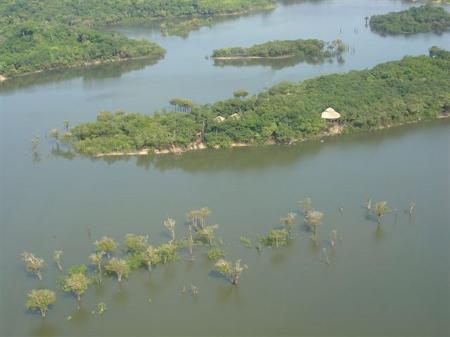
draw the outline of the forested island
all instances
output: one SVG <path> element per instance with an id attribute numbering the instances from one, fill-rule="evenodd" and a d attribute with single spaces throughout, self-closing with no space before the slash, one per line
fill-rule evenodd
<path id="1" fill-rule="evenodd" d="M 138 41 L 132 40 L 118 33 L 106 32 L 108 26 L 121 23 L 142 22 L 148 20 L 175 17 L 185 17 L 244 14 L 251 10 L 273 8 L 276 4 L 275 0 L 229 0 L 225 2 L 208 0 L 198 1 L 194 0 L 188 1 L 170 0 L 159 2 L 150 0 L 136 1 L 107 1 L 98 0 L 84 1 L 32 0 L 27 1 L 5 0 L 0 3 L 0 82 L 14 76 L 52 69 L 103 63 L 136 58 L 146 58 L 155 62 L 164 56 L 164 50 L 154 43 L 147 41 Z"/>
<path id="2" fill-rule="evenodd" d="M 375 129 L 446 116 L 450 113 L 450 52 L 437 48 L 432 48 L 429 56 L 406 57 L 401 60 L 378 65 L 372 69 L 322 76 L 299 83 L 283 82 L 257 95 L 246 97 L 248 93 L 243 90 L 236 91 L 234 98 L 208 105 L 196 105 L 187 99 L 172 100 L 172 104 L 177 107 L 177 112 L 160 111 L 151 116 L 135 113 L 115 112 L 101 112 L 95 122 L 81 124 L 64 133 L 53 132 L 58 140 L 69 144 L 75 152 L 86 155 L 143 154 L 185 151 L 209 147 L 213 148 L 274 143 L 290 144 L 304 140 L 336 133 Z M 331 106 L 341 113 L 340 124 L 330 123 L 321 118 L 321 112 Z"/>
<path id="3" fill-rule="evenodd" d="M 426 5 L 418 7 L 412 7 L 404 11 L 372 16 L 370 19 L 370 26 L 372 30 L 382 34 L 410 34 L 433 31 L 438 32 L 442 32 L 450 29 L 450 13 L 443 8 L 430 5 Z"/>
<path id="4" fill-rule="evenodd" d="M 342 40 L 337 40 L 330 42 L 314 39 L 300 39 L 296 40 L 276 40 L 254 45 L 248 48 L 236 47 L 217 49 L 213 51 L 212 57 L 217 60 L 233 60 L 256 59 L 283 58 L 298 57 L 305 60 L 310 60 L 314 61 L 332 58 L 341 55 L 346 49 L 346 47 Z"/>

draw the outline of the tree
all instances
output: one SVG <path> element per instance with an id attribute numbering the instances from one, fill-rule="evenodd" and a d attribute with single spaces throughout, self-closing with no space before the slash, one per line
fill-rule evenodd
<path id="1" fill-rule="evenodd" d="M 33 289 L 27 294 L 28 299 L 26 303 L 27 309 L 32 310 L 38 310 L 43 318 L 47 316 L 46 315 L 49 309 L 49 306 L 53 304 L 56 300 L 56 295 L 53 291 L 46 289 Z"/>
<path id="2" fill-rule="evenodd" d="M 378 225 L 382 224 L 381 223 L 381 220 L 383 216 L 391 211 L 388 207 L 387 202 L 388 201 L 381 201 L 376 203 L 375 203 L 374 207 L 371 210 L 375 215 L 376 216 Z"/>
<path id="3" fill-rule="evenodd" d="M 205 221 L 208 216 L 212 213 L 210 209 L 207 207 L 202 207 L 198 212 L 200 217 L 201 223 L 201 227 L 204 228 L 205 226 Z"/>
<path id="4" fill-rule="evenodd" d="M 171 218 L 166 218 L 168 219 L 164 220 L 164 227 L 171 233 L 172 241 L 173 242 L 175 242 L 175 226 L 176 222 L 175 220 Z"/>
<path id="5" fill-rule="evenodd" d="M 102 279 L 102 263 L 103 257 L 106 253 L 104 251 L 100 251 L 90 255 L 89 258 L 90 263 L 96 267 L 99 276 L 99 280 L 101 283 Z"/>
<path id="6" fill-rule="evenodd" d="M 110 256 L 112 252 L 116 251 L 118 245 L 117 244 L 113 238 L 107 236 L 103 236 L 100 240 L 95 241 L 96 251 L 97 252 L 105 252 L 105 253 L 108 257 Z"/>
<path id="7" fill-rule="evenodd" d="M 62 287 L 65 292 L 69 292 L 74 294 L 77 298 L 78 308 L 80 308 L 81 297 L 85 292 L 88 288 L 91 282 L 85 274 L 86 266 L 82 265 L 82 266 L 77 267 L 75 272 L 69 272 L 69 274 L 63 281 L 63 285 Z"/>
<path id="8" fill-rule="evenodd" d="M 25 264 L 26 268 L 29 272 L 33 273 L 37 276 L 39 280 L 42 280 L 42 274 L 41 269 L 44 267 L 45 263 L 44 259 L 36 257 L 34 254 L 28 252 L 24 252 L 20 255 L 22 260 Z"/>
<path id="9" fill-rule="evenodd" d="M 292 212 L 289 212 L 286 217 L 284 217 L 280 218 L 280 224 L 286 229 L 290 236 L 291 234 L 291 232 L 294 226 L 294 221 L 296 214 Z"/>
<path id="10" fill-rule="evenodd" d="M 219 248 L 220 247 L 213 246 L 208 250 L 207 255 L 210 260 L 217 260 L 220 258 L 226 257 L 225 256 L 225 252 L 224 250 Z"/>
<path id="11" fill-rule="evenodd" d="M 197 229 L 199 226 L 200 212 L 197 210 L 192 210 L 187 213 L 186 214 L 186 218 L 191 224 L 194 229 Z"/>
<path id="12" fill-rule="evenodd" d="M 318 239 L 317 232 L 318 227 L 321 223 L 321 221 L 323 217 L 323 213 L 320 212 L 315 210 L 310 210 L 312 211 L 308 211 L 305 215 L 305 223 L 311 228 L 313 232 L 313 236 L 312 238 L 315 242 Z"/>
<path id="13" fill-rule="evenodd" d="M 63 268 L 61 262 L 61 256 L 63 255 L 63 251 L 59 250 L 55 250 L 53 254 L 53 260 L 56 264 L 58 268 L 61 272 L 63 272 Z"/>
<path id="14" fill-rule="evenodd" d="M 260 243 L 266 246 L 270 246 L 273 247 L 278 248 L 283 245 L 286 245 L 289 237 L 289 232 L 285 229 L 273 229 L 269 231 L 268 235 L 259 239 Z"/>
<path id="15" fill-rule="evenodd" d="M 197 231 L 197 235 L 199 236 L 200 240 L 204 241 L 204 242 L 208 243 L 209 246 L 212 246 L 212 243 L 214 239 L 215 232 L 218 228 L 220 226 L 216 225 L 207 225 L 209 226 L 205 226 Z"/>
<path id="16" fill-rule="evenodd" d="M 241 99 L 247 97 L 249 95 L 248 91 L 241 89 L 239 90 L 237 90 L 233 92 L 233 96 L 236 98 Z"/>
<path id="17" fill-rule="evenodd" d="M 224 259 L 221 259 L 216 262 L 215 266 L 216 270 L 224 276 L 228 278 L 233 285 L 237 285 L 244 270 L 248 269 L 248 266 L 246 265 L 241 266 L 241 260 L 237 260 L 234 264 L 234 265 L 230 262 Z"/>
<path id="18" fill-rule="evenodd" d="M 300 208 L 303 214 L 305 214 L 309 211 L 313 209 L 312 204 L 311 198 L 307 197 L 306 199 L 298 202 Z"/>
<path id="19" fill-rule="evenodd" d="M 177 257 L 176 253 L 177 247 L 176 245 L 169 243 L 168 243 L 160 245 L 157 249 L 157 253 L 160 259 L 163 264 L 174 261 Z"/>
<path id="20" fill-rule="evenodd" d="M 146 263 L 148 270 L 150 273 L 152 270 L 152 266 L 155 265 L 161 261 L 160 257 L 157 250 L 150 245 L 147 248 L 143 253 L 142 258 L 144 262 L 145 263 Z"/>
<path id="21" fill-rule="evenodd" d="M 148 236 L 139 235 L 131 234 L 126 234 L 124 244 L 128 252 L 135 254 L 144 252 L 147 249 L 148 245 Z"/>
<path id="22" fill-rule="evenodd" d="M 110 259 L 109 259 L 106 264 L 105 266 L 105 270 L 116 274 L 118 282 L 122 282 L 123 277 L 127 277 L 130 270 L 130 268 L 128 264 L 124 259 L 121 259 L 114 257 Z"/>

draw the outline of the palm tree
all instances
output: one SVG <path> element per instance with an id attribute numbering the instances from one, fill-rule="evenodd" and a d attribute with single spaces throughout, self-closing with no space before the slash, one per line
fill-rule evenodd
<path id="1" fill-rule="evenodd" d="M 41 269 L 44 267 L 45 263 L 44 259 L 36 257 L 34 254 L 27 252 L 22 252 L 21 257 L 22 261 L 25 263 L 26 269 L 30 272 L 34 273 L 38 278 L 40 280 L 42 280 L 42 274 Z"/>
<path id="2" fill-rule="evenodd" d="M 175 226 L 176 222 L 175 220 L 171 218 L 166 218 L 168 219 L 164 220 L 164 227 L 171 233 L 172 241 L 173 242 L 175 242 Z"/>
<path id="3" fill-rule="evenodd" d="M 59 250 L 55 250 L 53 254 L 53 260 L 56 264 L 61 273 L 62 271 L 63 273 L 63 268 L 61 262 L 61 256 L 63 255 L 63 251 Z"/>
<path id="4" fill-rule="evenodd" d="M 56 295 L 53 291 L 46 289 L 32 289 L 27 295 L 28 299 L 26 303 L 27 309 L 32 310 L 38 310 L 43 318 L 45 318 L 49 308 L 49 306 L 53 304 L 56 300 Z"/>

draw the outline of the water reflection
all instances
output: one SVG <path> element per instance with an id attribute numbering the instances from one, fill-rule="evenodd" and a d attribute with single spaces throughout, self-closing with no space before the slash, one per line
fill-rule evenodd
<path id="1" fill-rule="evenodd" d="M 284 68 L 293 67 L 301 63 L 316 65 L 326 63 L 332 63 L 335 61 L 331 58 L 323 59 L 312 58 L 298 57 L 289 57 L 291 58 L 267 59 L 262 58 L 260 59 L 246 59 L 236 60 L 238 59 L 230 60 L 214 60 L 214 66 L 221 67 L 221 68 L 228 67 L 241 67 L 258 66 L 269 67 L 273 70 L 279 70 Z M 336 58 L 338 64 L 343 64 L 346 60 L 341 56 Z"/>
<path id="2" fill-rule="evenodd" d="M 26 75 L 11 79 L 4 82 L 0 82 L 0 93 L 5 93 L 12 92 L 21 88 L 25 87 L 65 81 L 76 78 L 82 78 L 83 81 L 88 84 L 93 81 L 121 77 L 124 73 L 137 70 L 140 70 L 157 62 L 149 59 L 140 59 L 138 60 L 131 60 L 106 64 L 100 65 L 94 65 L 86 67 L 76 67 L 67 69 L 53 70 L 34 74 Z"/>
<path id="3" fill-rule="evenodd" d="M 42 321 L 38 324 L 31 330 L 30 335 L 33 336 L 37 336 L 39 337 L 44 336 L 46 337 L 59 336 L 58 330 L 56 329 L 54 325 L 50 324 L 47 320 L 40 320 Z"/>

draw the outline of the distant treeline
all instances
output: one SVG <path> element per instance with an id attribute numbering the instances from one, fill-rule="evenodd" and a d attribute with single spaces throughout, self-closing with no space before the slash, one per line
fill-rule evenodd
<path id="1" fill-rule="evenodd" d="M 346 50 L 346 46 L 341 40 L 337 40 L 327 43 L 321 40 L 313 39 L 303 40 L 302 38 L 297 40 L 276 40 L 254 45 L 248 48 L 236 47 L 217 49 L 213 50 L 212 58 L 232 58 L 236 59 L 255 58 L 253 57 L 264 58 L 294 57 L 302 57 L 306 59 L 323 59 L 333 57 L 341 54 Z"/>
<path id="2" fill-rule="evenodd" d="M 399 12 L 394 12 L 382 15 L 375 15 L 370 18 L 370 25 L 372 30 L 384 34 L 409 34 L 433 31 L 442 32 L 450 29 L 450 14 L 443 8 L 430 5 L 426 5 L 418 7 L 413 7 L 407 10 Z"/>
<path id="3" fill-rule="evenodd" d="M 275 7 L 275 0 L 230 0 L 224 1 L 202 0 L 167 0 L 163 1 L 145 0 L 140 1 L 128 0 L 87 0 L 71 1 L 49 0 L 2 0 L 0 6 L 0 80 L 26 73 L 50 69 L 81 65 L 102 63 L 116 60 L 145 57 L 155 62 L 164 56 L 164 50 L 152 42 L 131 40 L 120 34 L 105 32 L 102 26 L 133 21 L 142 21 L 151 19 L 184 16 L 198 16 L 240 14 L 255 9 Z"/>
<path id="4" fill-rule="evenodd" d="M 76 152 L 89 155 L 114 152 L 131 152 L 143 149 L 169 149 L 175 146 L 186 149 L 193 144 L 203 144 L 209 147 L 228 147 L 234 143 L 261 144 L 272 142 L 281 143 L 291 143 L 326 134 L 330 126 L 321 117 L 321 112 L 331 106 L 341 113 L 341 126 L 348 132 L 356 129 L 367 130 L 434 118 L 450 113 L 450 52 L 437 48 L 432 48 L 429 56 L 407 57 L 400 61 L 386 63 L 369 70 L 354 71 L 344 74 L 336 74 L 319 77 L 299 83 L 283 82 L 257 95 L 246 98 L 243 90 L 237 91 L 234 98 L 208 105 L 193 105 L 191 101 L 185 112 L 170 112 L 162 111 L 151 116 L 135 113 L 116 112 L 101 112 L 95 122 L 80 124 L 59 137 L 69 143 Z"/>

